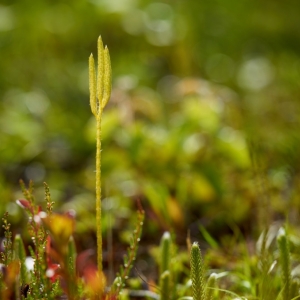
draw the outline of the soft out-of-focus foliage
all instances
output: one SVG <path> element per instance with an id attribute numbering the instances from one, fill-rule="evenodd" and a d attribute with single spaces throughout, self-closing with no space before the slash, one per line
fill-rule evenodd
<path id="1" fill-rule="evenodd" d="M 95 50 L 95 40 L 100 33 L 110 49 L 113 73 L 113 93 L 111 101 L 103 117 L 103 189 L 104 231 L 111 225 L 117 230 L 123 226 L 123 220 L 130 218 L 134 198 L 140 198 L 148 212 L 145 234 L 172 227 L 185 239 L 186 228 L 190 227 L 192 236 L 200 238 L 199 225 L 209 226 L 217 236 L 233 228 L 237 222 L 247 232 L 257 227 L 264 217 L 260 205 L 270 199 L 274 211 L 284 213 L 291 207 L 292 219 L 297 219 L 299 207 L 299 117 L 300 47 L 298 14 L 300 3 L 291 0 L 285 3 L 242 1 L 166 1 L 98 0 L 65 2 L 40 0 L 36 2 L 5 0 L 0 5 L 0 166 L 0 215 L 7 209 L 16 223 L 21 219 L 20 210 L 10 202 L 19 196 L 18 179 L 34 180 L 38 193 L 42 194 L 42 182 L 47 180 L 58 210 L 76 209 L 78 221 L 77 233 L 94 231 L 94 160 L 95 150 L 94 125 L 88 102 L 88 55 Z M 92 243 L 87 236 L 82 238 L 86 244 Z"/>

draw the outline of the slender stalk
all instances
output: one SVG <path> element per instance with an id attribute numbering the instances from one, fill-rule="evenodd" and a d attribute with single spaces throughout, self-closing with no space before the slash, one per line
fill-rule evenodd
<path id="1" fill-rule="evenodd" d="M 97 234 L 97 258 L 98 270 L 102 272 L 102 236 L 101 205 L 101 114 L 98 114 L 96 118 L 97 125 L 96 140 L 96 212 Z"/>

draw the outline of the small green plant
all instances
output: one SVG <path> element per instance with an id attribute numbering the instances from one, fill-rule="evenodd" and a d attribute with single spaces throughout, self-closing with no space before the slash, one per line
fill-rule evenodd
<path id="1" fill-rule="evenodd" d="M 213 273 L 212 273 L 208 279 L 207 282 L 206 291 L 205 300 L 212 300 L 213 298 L 214 290 L 216 286 L 217 274 Z"/>
<path id="2" fill-rule="evenodd" d="M 161 239 L 160 246 L 160 274 L 162 274 L 166 271 L 170 270 L 171 249 L 171 236 L 169 232 L 165 232 L 162 237 Z"/>
<path id="3" fill-rule="evenodd" d="M 160 246 L 160 276 L 161 300 L 167 300 L 171 294 L 170 285 L 171 274 L 170 271 L 171 249 L 171 236 L 169 232 L 165 232 L 162 237 L 161 239 Z"/>
<path id="4" fill-rule="evenodd" d="M 107 47 L 103 48 L 103 43 L 101 37 L 99 37 L 97 46 L 98 48 L 98 54 L 97 75 L 96 73 L 93 55 L 91 54 L 89 58 L 89 78 L 90 102 L 91 110 L 96 119 L 96 205 L 97 251 L 97 262 L 99 271 L 102 271 L 102 236 L 101 203 L 101 123 L 103 110 L 109 100 L 111 92 L 111 68 L 109 52 Z"/>
<path id="5" fill-rule="evenodd" d="M 194 242 L 191 248 L 191 257 L 190 261 L 191 265 L 191 272 L 192 288 L 192 292 L 193 300 L 205 300 L 205 293 L 204 272 L 204 264 L 200 249 L 198 245 L 198 243 Z"/>

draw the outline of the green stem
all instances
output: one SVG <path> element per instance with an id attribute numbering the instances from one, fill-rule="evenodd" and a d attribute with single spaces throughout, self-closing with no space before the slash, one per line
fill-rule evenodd
<path id="1" fill-rule="evenodd" d="M 97 257 L 98 269 L 101 273 L 102 269 L 102 232 L 101 211 L 101 113 L 99 113 L 96 118 L 97 125 L 96 146 L 96 211 L 97 233 Z"/>

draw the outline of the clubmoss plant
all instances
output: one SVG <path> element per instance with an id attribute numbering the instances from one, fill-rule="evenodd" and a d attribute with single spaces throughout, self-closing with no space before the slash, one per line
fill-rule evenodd
<path id="1" fill-rule="evenodd" d="M 160 300 L 167 300 L 169 299 L 170 291 L 170 271 L 167 270 L 163 272 L 160 277 L 160 293 L 161 295 Z"/>
<path id="2" fill-rule="evenodd" d="M 164 233 L 161 239 L 160 246 L 160 255 L 161 253 L 160 260 L 160 274 L 164 273 L 165 271 L 169 270 L 170 266 L 170 261 L 171 255 L 170 251 L 171 245 L 171 236 L 169 232 L 164 232 Z"/>
<path id="3" fill-rule="evenodd" d="M 68 250 L 67 254 L 68 262 L 67 268 L 70 280 L 69 279 L 68 286 L 69 284 L 68 288 L 69 292 L 72 297 L 75 297 L 76 295 L 77 290 L 76 289 L 76 257 L 77 255 L 75 242 L 73 236 L 71 236 L 68 243 Z"/>
<path id="4" fill-rule="evenodd" d="M 101 204 L 101 127 L 102 113 L 104 108 L 108 102 L 111 94 L 111 68 L 109 52 L 107 47 L 103 48 L 103 43 L 100 36 L 97 44 L 98 54 L 97 75 L 96 72 L 95 63 L 92 53 L 89 58 L 89 79 L 90 101 L 91 110 L 96 119 L 96 219 L 97 249 L 97 258 L 98 270 L 102 272 L 102 237 Z"/>
<path id="5" fill-rule="evenodd" d="M 284 228 L 280 228 L 280 229 L 278 233 L 277 240 L 279 251 L 280 258 L 279 260 L 281 269 L 282 285 L 282 299 L 285 300 L 289 300 L 291 295 L 291 282 L 292 284 L 291 275 L 291 267 L 290 254 L 289 243 L 286 232 Z"/>
<path id="6" fill-rule="evenodd" d="M 164 232 L 164 233 L 161 239 L 160 246 L 160 280 L 161 300 L 166 300 L 168 299 L 170 294 L 171 294 L 170 287 L 170 279 L 171 275 L 170 273 L 171 245 L 171 236 L 169 232 Z"/>
<path id="7" fill-rule="evenodd" d="M 271 300 L 274 295 L 274 291 L 270 290 L 272 289 L 272 285 L 270 285 L 271 280 L 270 275 L 270 269 L 272 266 L 273 262 L 268 250 L 267 240 L 268 234 L 267 230 L 264 230 L 261 235 L 260 239 L 258 243 L 258 266 L 260 273 L 259 271 L 258 288 L 258 295 L 261 295 L 262 299 Z"/>
<path id="8" fill-rule="evenodd" d="M 216 285 L 217 275 L 216 273 L 212 273 L 209 277 L 207 282 L 206 289 L 205 300 L 211 300 L 213 299 L 214 289 Z"/>
<path id="9" fill-rule="evenodd" d="M 204 265 L 203 260 L 200 249 L 197 242 L 193 242 L 191 249 L 190 258 L 191 270 L 192 290 L 192 294 L 193 300 L 205 300 L 205 293 L 204 272 Z"/>

